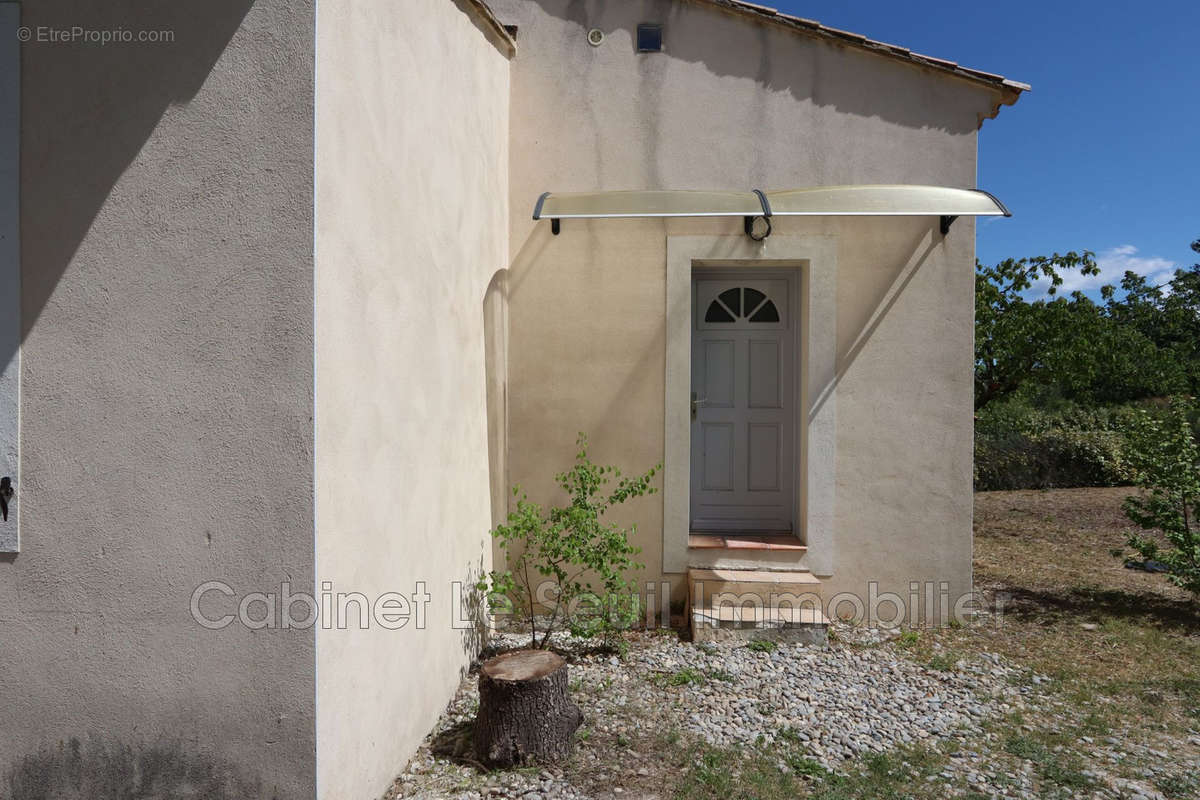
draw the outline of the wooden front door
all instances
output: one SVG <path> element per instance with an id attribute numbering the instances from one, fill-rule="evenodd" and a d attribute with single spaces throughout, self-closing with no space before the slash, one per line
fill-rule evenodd
<path id="1" fill-rule="evenodd" d="M 753 533 L 793 531 L 794 497 L 794 339 L 795 311 L 791 306 L 794 275 L 785 272 L 697 273 L 693 277 L 692 392 L 690 517 L 692 530 Z"/>

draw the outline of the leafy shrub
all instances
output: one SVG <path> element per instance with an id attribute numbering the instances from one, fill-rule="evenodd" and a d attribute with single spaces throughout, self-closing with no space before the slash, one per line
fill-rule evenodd
<path id="1" fill-rule="evenodd" d="M 661 464 L 633 478 L 624 477 L 617 467 L 595 465 L 588 456 L 586 435 L 578 435 L 576 463 L 569 471 L 554 476 L 558 486 L 570 496 L 569 504 L 544 508 L 513 488 L 514 496 L 518 496 L 517 507 L 492 533 L 505 554 L 509 569 L 493 572 L 476 587 L 487 593 L 493 610 L 510 609 L 518 613 L 531 629 L 531 647 L 546 647 L 555 626 L 565 623 L 576 636 L 600 635 L 612 646 L 616 633 L 632 624 L 638 616 L 637 591 L 624 573 L 643 567 L 633 559 L 641 551 L 628 541 L 635 528 L 625 529 L 601 519 L 611 507 L 656 491 L 650 484 Z M 548 605 L 551 612 L 539 643 L 536 614 L 540 605 Z"/>
<path id="2" fill-rule="evenodd" d="M 1144 412 L 1138 416 L 1130 427 L 1131 452 L 1139 475 L 1138 485 L 1146 491 L 1140 496 L 1128 496 L 1123 507 L 1127 517 L 1144 530 L 1158 530 L 1166 541 L 1165 547 L 1155 539 L 1136 533 L 1129 537 L 1128 544 L 1140 553 L 1144 559 L 1158 561 L 1166 566 L 1169 580 L 1200 597 L 1200 446 L 1190 419 L 1194 409 L 1190 403 L 1181 401 L 1173 404 L 1165 415 L 1156 417 Z"/>
<path id="3" fill-rule="evenodd" d="M 1112 432 L 1084 431 L 1064 429 L 1053 429 L 1043 433 L 1031 434 L 1015 434 L 1001 439 L 977 440 L 975 456 L 975 486 L 980 490 L 1033 489 L 1121 485 L 1129 483 L 1132 477 L 1125 459 L 1123 436 Z"/>
<path id="4" fill-rule="evenodd" d="M 1127 429 L 1136 410 L 1127 406 L 1091 409 L 1070 405 L 1051 411 L 1036 409 L 1021 401 L 992 403 L 976 416 L 974 477 L 976 490 L 1004 490 L 1126 485 L 1136 477 L 1128 454 Z"/>

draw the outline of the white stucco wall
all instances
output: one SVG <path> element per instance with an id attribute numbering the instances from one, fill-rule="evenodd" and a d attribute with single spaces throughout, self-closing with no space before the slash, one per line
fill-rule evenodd
<path id="1" fill-rule="evenodd" d="M 318 787 L 321 798 L 373 797 L 381 794 L 435 721 L 475 653 L 476 634 L 451 626 L 452 582 L 471 582 L 491 566 L 489 536 L 493 515 L 489 463 L 502 470 L 503 333 L 503 285 L 507 262 L 509 65 L 506 55 L 487 34 L 470 4 L 433 0 L 322 2 L 318 9 L 316 181 L 316 577 L 337 592 L 361 592 L 373 599 L 388 591 L 411 595 L 421 581 L 431 597 L 422 631 L 414 616 L 402 630 L 323 630 L 317 636 Z"/>
<path id="2" fill-rule="evenodd" d="M 21 769 L 20 797 L 39 796 L 37 782 L 77 774 L 86 789 L 140 762 L 162 767 L 161 792 L 186 792 L 203 770 L 236 777 L 244 786 L 206 796 L 307 798 L 314 787 L 313 632 L 202 628 L 190 615 L 190 593 L 203 581 L 222 580 L 240 593 L 312 585 L 311 399 L 312 299 L 312 6 L 308 2 L 104 4 L 49 0 L 22 4 L 23 24 L 31 29 L 172 31 L 170 42 L 28 42 L 22 47 L 21 160 L 21 553 L 0 560 L 0 782 Z M 219 616 L 237 604 L 218 598 L 207 610 Z M 60 797 L 53 782 L 40 790 Z M 78 761 L 70 740 L 82 743 Z"/>
<path id="3" fill-rule="evenodd" d="M 565 220 L 558 238 L 527 214 L 540 192 L 626 189 L 781 189 L 825 184 L 910 183 L 973 187 L 977 122 L 997 101 L 990 88 L 725 13 L 701 3 L 645 0 L 628 3 L 558 0 L 496 0 L 497 16 L 519 27 L 520 52 L 513 62 L 508 476 L 536 497 L 554 496 L 551 474 L 569 463 L 577 430 L 590 433 L 595 457 L 634 470 L 664 459 L 664 375 L 667 239 L 676 236 L 742 236 L 740 221 Z M 837 558 L 822 591 L 866 593 L 868 581 L 906 592 L 909 581 L 948 581 L 955 595 L 971 587 L 971 364 L 974 225 L 963 218 L 943 242 L 934 219 L 776 220 L 774 236 L 828 236 L 836 241 L 836 305 L 801 310 L 837 324 L 836 473 L 833 544 Z M 638 525 L 647 579 L 663 575 L 662 495 L 637 501 L 619 516 Z M 639 21 L 664 24 L 665 53 L 637 54 L 632 41 Z M 600 48 L 584 40 L 590 27 L 607 34 Z"/>

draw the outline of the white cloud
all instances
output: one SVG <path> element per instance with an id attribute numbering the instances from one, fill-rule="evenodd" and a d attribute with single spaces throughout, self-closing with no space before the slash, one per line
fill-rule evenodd
<path id="1" fill-rule="evenodd" d="M 1165 258 L 1139 256 L 1137 247 L 1125 244 L 1101 252 L 1096 255 L 1096 263 L 1100 270 L 1098 275 L 1083 275 L 1076 271 L 1062 272 L 1063 282 L 1058 288 L 1059 295 L 1066 295 L 1077 290 L 1086 292 L 1098 290 L 1102 286 L 1108 284 L 1118 287 L 1125 272 L 1130 271 L 1146 276 L 1150 285 L 1158 285 L 1168 282 L 1172 277 L 1177 264 Z M 1043 294 L 1049 285 L 1049 281 L 1040 281 L 1033 286 L 1030 294 Z"/>

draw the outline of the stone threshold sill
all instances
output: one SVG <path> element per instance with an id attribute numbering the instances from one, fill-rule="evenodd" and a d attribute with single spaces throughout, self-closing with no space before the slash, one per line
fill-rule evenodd
<path id="1" fill-rule="evenodd" d="M 778 550 L 785 551 L 806 551 L 807 547 L 790 534 L 775 534 L 729 535 L 704 533 L 690 533 L 688 545 L 690 549 L 716 549 L 762 551 Z"/>

